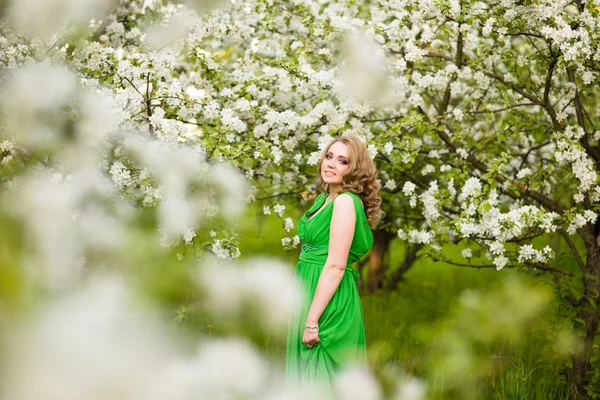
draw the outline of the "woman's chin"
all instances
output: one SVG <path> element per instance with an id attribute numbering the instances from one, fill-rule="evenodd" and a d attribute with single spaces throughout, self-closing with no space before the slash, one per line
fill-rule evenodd
<path id="1" fill-rule="evenodd" d="M 322 179 L 324 183 L 330 185 L 335 185 L 340 183 L 336 180 L 336 179 L 329 176 L 323 176 Z"/>

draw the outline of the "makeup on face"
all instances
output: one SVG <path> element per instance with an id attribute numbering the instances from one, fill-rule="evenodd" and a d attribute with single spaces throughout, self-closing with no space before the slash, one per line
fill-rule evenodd
<path id="1" fill-rule="evenodd" d="M 347 147 L 344 143 L 335 142 L 329 149 L 326 154 L 321 166 L 321 174 L 324 181 L 329 184 L 341 183 L 343 175 L 349 170 L 349 162 L 347 154 Z"/>

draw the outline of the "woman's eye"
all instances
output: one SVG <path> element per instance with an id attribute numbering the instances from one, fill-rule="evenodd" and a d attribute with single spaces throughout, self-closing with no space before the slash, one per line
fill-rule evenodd
<path id="1" fill-rule="evenodd" d="M 327 159 L 331 159 L 332 158 L 330 154 L 327 154 L 325 158 Z"/>
<path id="2" fill-rule="evenodd" d="M 349 164 L 348 163 L 348 161 L 346 160 L 341 160 L 341 163 L 345 165 Z"/>

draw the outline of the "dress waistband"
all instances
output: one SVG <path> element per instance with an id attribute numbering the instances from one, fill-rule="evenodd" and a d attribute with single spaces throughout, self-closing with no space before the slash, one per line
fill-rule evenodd
<path id="1" fill-rule="evenodd" d="M 299 256 L 299 261 L 310 263 L 325 265 L 328 253 L 328 246 L 314 246 L 309 244 L 305 242 L 302 242 L 301 252 Z M 346 265 L 346 270 L 344 271 L 351 273 L 355 281 L 357 282 L 360 280 L 360 276 L 359 272 L 355 269 L 351 268 L 351 263 Z"/>

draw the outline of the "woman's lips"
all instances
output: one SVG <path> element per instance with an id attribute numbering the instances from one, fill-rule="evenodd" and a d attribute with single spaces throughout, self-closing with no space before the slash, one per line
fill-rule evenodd
<path id="1" fill-rule="evenodd" d="M 335 174 L 333 172 L 329 171 L 325 171 L 325 174 L 329 176 L 334 176 Z"/>

